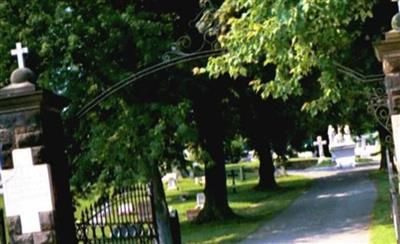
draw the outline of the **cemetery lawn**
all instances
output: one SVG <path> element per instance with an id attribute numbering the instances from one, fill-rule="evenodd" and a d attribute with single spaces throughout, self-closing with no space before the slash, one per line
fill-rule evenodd
<path id="1" fill-rule="evenodd" d="M 394 232 L 393 222 L 391 218 L 391 202 L 389 190 L 389 184 L 387 172 L 385 171 L 376 170 L 370 173 L 370 177 L 374 182 L 376 186 L 377 190 L 377 199 L 374 206 L 372 214 L 372 219 L 370 229 L 370 243 L 374 244 L 387 243 L 396 243 L 395 230 Z"/>
<path id="2" fill-rule="evenodd" d="M 245 175 L 248 180 L 244 181 L 236 180 L 237 193 L 233 195 L 232 190 L 231 178 L 227 177 L 230 206 L 239 217 L 233 220 L 199 225 L 188 222 L 186 216 L 186 210 L 193 209 L 196 204 L 195 195 L 203 190 L 203 186 L 194 184 L 193 179 L 182 179 L 178 182 L 179 190 L 174 190 L 166 191 L 169 206 L 178 210 L 181 225 L 182 243 L 209 243 L 232 242 L 240 241 L 263 225 L 268 220 L 272 218 L 287 208 L 290 204 L 310 187 L 313 180 L 298 176 L 292 176 L 282 177 L 277 179 L 278 183 L 282 188 L 275 192 L 257 192 L 253 190 L 258 180 L 257 173 L 249 173 Z M 184 201 L 180 200 L 181 195 L 188 195 L 188 200 Z"/>

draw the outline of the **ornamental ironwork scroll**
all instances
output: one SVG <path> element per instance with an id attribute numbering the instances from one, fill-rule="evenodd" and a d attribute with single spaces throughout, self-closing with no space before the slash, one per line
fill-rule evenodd
<path id="1" fill-rule="evenodd" d="M 75 116 L 78 120 L 81 118 L 103 101 L 120 90 L 130 85 L 143 78 L 160 71 L 164 70 L 182 63 L 193 62 L 191 61 L 202 60 L 211 57 L 220 55 L 224 53 L 224 50 L 220 48 L 215 36 L 215 32 L 218 28 L 217 22 L 213 20 L 205 21 L 205 18 L 211 18 L 216 9 L 212 4 L 210 0 L 201 0 L 201 10 L 192 21 L 189 22 L 189 26 L 193 28 L 197 28 L 198 32 L 196 38 L 200 37 L 200 43 L 197 47 L 193 45 L 193 38 L 189 35 L 183 35 L 171 44 L 171 49 L 161 55 L 161 62 L 143 69 L 135 73 L 130 74 L 125 78 L 115 83 L 82 107 Z"/>
<path id="2" fill-rule="evenodd" d="M 167 52 L 162 55 L 162 61 L 168 61 L 173 58 L 180 57 L 189 56 L 199 52 L 214 50 L 221 50 L 216 38 L 219 29 L 219 24 L 215 20 L 213 16 L 217 9 L 210 0 L 200 0 L 200 4 L 201 10 L 188 24 L 191 30 L 197 30 L 194 35 L 186 34 L 180 37 L 174 42 L 171 44 L 171 48 Z M 194 45 L 194 39 L 199 41 L 198 45 Z"/>
<path id="3" fill-rule="evenodd" d="M 368 112 L 373 115 L 376 121 L 391 135 L 392 133 L 391 127 L 390 114 L 388 105 L 387 100 L 387 95 L 384 89 L 382 88 L 375 88 L 370 92 L 369 97 L 368 108 Z"/>

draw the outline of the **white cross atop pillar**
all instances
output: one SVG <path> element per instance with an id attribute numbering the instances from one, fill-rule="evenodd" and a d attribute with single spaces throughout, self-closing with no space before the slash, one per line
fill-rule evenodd
<path id="1" fill-rule="evenodd" d="M 54 210 L 53 198 L 49 164 L 33 165 L 33 161 L 31 148 L 26 148 L 24 149 L 17 149 L 12 151 L 12 154 L 14 169 L 1 170 L 1 175 L 3 183 L 5 208 L 7 217 L 20 216 L 22 231 L 23 234 L 41 231 L 39 216 L 39 212 L 48 212 Z"/>
<path id="2" fill-rule="evenodd" d="M 29 53 L 28 52 L 28 48 L 26 47 L 23 48 L 21 43 L 19 42 L 17 43 L 16 44 L 16 49 L 11 50 L 12 57 L 13 56 L 17 56 L 18 63 L 18 67 L 20 68 L 24 68 L 24 59 L 23 54 Z"/>

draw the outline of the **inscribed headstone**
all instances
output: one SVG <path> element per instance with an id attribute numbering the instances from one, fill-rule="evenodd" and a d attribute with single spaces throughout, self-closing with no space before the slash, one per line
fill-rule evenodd
<path id="1" fill-rule="evenodd" d="M 49 166 L 47 164 L 37 165 L 33 165 L 33 162 L 31 148 L 26 148 L 24 149 L 17 149 L 12 151 L 12 155 L 14 168 L 1 171 L 1 177 L 3 181 L 5 207 L 6 211 L 6 216 L 20 216 L 22 228 L 22 233 L 40 232 L 41 230 L 39 218 L 39 212 L 46 212 L 54 210 Z"/>

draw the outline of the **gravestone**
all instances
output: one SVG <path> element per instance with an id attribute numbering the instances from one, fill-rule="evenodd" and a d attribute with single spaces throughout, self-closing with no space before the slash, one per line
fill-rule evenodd
<path id="1" fill-rule="evenodd" d="M 178 189 L 177 182 L 177 180 L 179 176 L 179 174 L 175 172 L 171 172 L 173 173 L 169 173 L 165 174 L 162 178 L 162 182 L 165 183 L 167 183 L 167 190 L 173 190 Z"/>
<path id="2" fill-rule="evenodd" d="M 197 193 L 196 196 L 196 205 L 194 209 L 190 209 L 186 211 L 186 216 L 188 220 L 188 221 L 192 221 L 198 216 L 200 212 L 204 207 L 205 201 L 206 201 L 206 197 L 204 193 Z"/>
<path id="3" fill-rule="evenodd" d="M 201 209 L 203 209 L 205 202 L 206 197 L 204 193 L 197 193 L 196 196 L 196 208 Z"/>
<path id="4" fill-rule="evenodd" d="M 368 149 L 367 148 L 367 140 L 369 136 L 367 135 L 361 135 L 361 136 L 357 142 L 356 152 L 357 156 L 361 157 L 362 158 L 369 157 L 370 155 L 370 153 Z"/>
<path id="5" fill-rule="evenodd" d="M 168 179 L 167 190 L 174 190 L 178 189 L 177 182 L 178 181 L 174 178 L 170 178 Z"/>
<path id="6" fill-rule="evenodd" d="M 20 216 L 21 228 L 23 234 L 41 231 L 39 216 L 39 213 L 44 212 L 50 213 L 54 210 L 53 193 L 51 186 L 50 170 L 48 164 L 34 165 L 33 162 L 31 148 L 27 148 L 23 149 L 17 149 L 12 151 L 12 158 L 14 165 L 14 169 L 3 170 L 1 171 L 2 179 L 4 179 L 4 200 L 6 208 L 7 217 Z"/>
<path id="7" fill-rule="evenodd" d="M 59 243 L 72 244 L 76 243 L 71 193 L 69 187 L 68 164 L 63 141 L 63 129 L 60 111 L 68 104 L 66 99 L 56 95 L 47 90 L 41 89 L 34 84 L 35 76 L 31 70 L 25 67 L 23 56 L 29 50 L 18 43 L 16 49 L 11 52 L 18 57 L 18 64 L 19 68 L 11 73 L 11 84 L 0 89 L 0 128 L 2 163 L 1 175 L 3 179 L 6 218 L 9 227 L 8 232 L 12 243 Z"/>
<path id="8" fill-rule="evenodd" d="M 322 137 L 321 136 L 317 136 L 317 139 L 314 143 L 313 141 L 313 145 L 318 147 L 318 154 L 319 158 L 318 159 L 318 163 L 320 163 L 324 161 L 325 157 L 324 153 L 324 149 L 323 146 L 327 144 L 326 140 L 322 140 Z"/>

